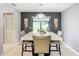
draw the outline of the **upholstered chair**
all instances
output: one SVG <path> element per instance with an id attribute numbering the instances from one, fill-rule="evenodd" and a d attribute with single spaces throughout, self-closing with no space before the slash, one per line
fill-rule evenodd
<path id="1" fill-rule="evenodd" d="M 33 51 L 33 55 L 38 54 L 50 55 L 50 40 L 51 36 L 33 36 L 33 46 L 34 50 Z"/>

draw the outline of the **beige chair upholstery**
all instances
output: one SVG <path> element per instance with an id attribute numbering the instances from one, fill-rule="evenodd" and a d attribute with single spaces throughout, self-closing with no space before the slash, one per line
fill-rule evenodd
<path id="1" fill-rule="evenodd" d="M 49 48 L 50 40 L 51 36 L 33 36 L 34 44 L 34 53 L 39 53 L 37 54 L 44 53 L 49 53 Z"/>

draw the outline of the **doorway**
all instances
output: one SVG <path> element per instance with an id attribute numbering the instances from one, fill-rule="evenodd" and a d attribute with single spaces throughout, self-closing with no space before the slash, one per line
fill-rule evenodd
<path id="1" fill-rule="evenodd" d="M 4 38 L 3 42 L 4 54 L 6 54 L 14 45 L 15 39 L 14 41 L 15 37 L 14 38 L 15 34 L 14 36 L 15 30 L 15 28 L 14 15 L 13 13 L 4 13 L 3 16 L 3 33 L 4 37 L 2 38 Z"/>

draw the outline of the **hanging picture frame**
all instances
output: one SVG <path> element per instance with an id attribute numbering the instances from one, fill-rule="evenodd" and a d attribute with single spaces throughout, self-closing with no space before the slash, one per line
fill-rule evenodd
<path id="1" fill-rule="evenodd" d="M 24 30 L 26 31 L 28 28 L 28 18 L 24 18 Z"/>
<path id="2" fill-rule="evenodd" d="M 58 18 L 54 18 L 54 29 L 58 29 Z"/>

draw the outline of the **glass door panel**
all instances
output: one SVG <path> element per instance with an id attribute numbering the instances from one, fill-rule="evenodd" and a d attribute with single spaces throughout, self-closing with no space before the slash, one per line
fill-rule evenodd
<path id="1" fill-rule="evenodd" d="M 41 26 L 43 30 L 44 29 L 45 32 L 48 28 L 49 26 L 49 23 L 47 22 L 41 22 Z"/>
<path id="2" fill-rule="evenodd" d="M 40 22 L 35 22 L 34 20 L 33 25 L 33 31 L 36 32 L 37 32 L 38 29 L 40 29 Z"/>

